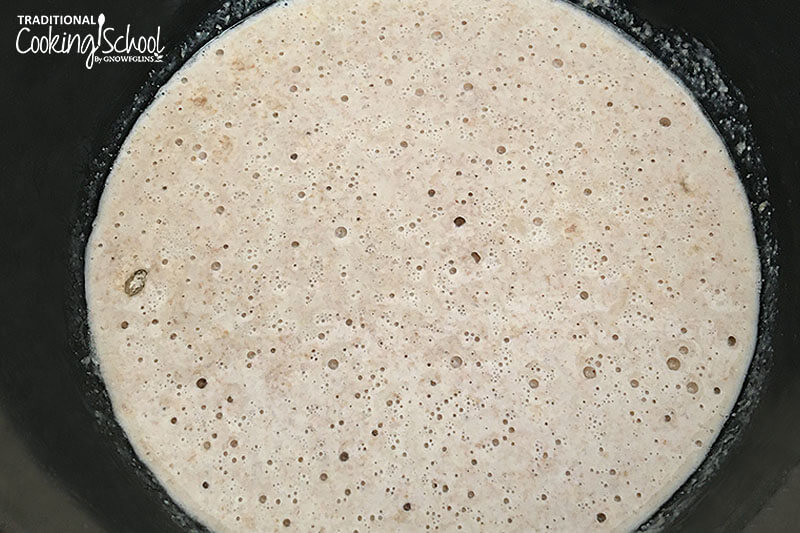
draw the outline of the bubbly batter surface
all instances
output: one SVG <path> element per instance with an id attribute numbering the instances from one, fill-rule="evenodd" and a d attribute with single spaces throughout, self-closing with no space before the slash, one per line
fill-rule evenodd
<path id="1" fill-rule="evenodd" d="M 563 3 L 548 1 L 415 0 L 411 1 L 294 0 L 271 7 L 217 38 L 173 77 L 131 132 L 108 180 L 87 252 L 87 296 L 96 355 L 117 416 L 139 455 L 178 503 L 214 531 L 570 531 L 632 529 L 655 511 L 700 463 L 734 403 L 753 351 L 758 295 L 758 262 L 747 201 L 722 143 L 690 96 L 660 65 L 605 24 Z"/>

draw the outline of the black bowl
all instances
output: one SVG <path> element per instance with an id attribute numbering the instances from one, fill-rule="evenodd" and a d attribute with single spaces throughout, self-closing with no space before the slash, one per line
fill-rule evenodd
<path id="1" fill-rule="evenodd" d="M 89 359 L 83 279 L 83 252 L 105 178 L 124 137 L 160 86 L 203 43 L 270 1 L 234 0 L 223 6 L 208 0 L 174 0 L 120 3 L 95 0 L 71 0 L 66 10 L 60 1 L 40 0 L 25 6 L 3 4 L 2 36 L 4 132 L 0 240 L 2 247 L 0 339 L 0 531 L 91 531 L 136 532 L 205 531 L 174 504 L 135 455 L 111 413 L 107 394 Z M 579 3 L 634 37 L 670 68 L 693 92 L 727 144 L 750 198 L 760 252 L 763 282 L 757 350 L 742 393 L 732 415 L 700 468 L 642 528 L 696 531 L 731 531 L 753 524 L 779 531 L 793 531 L 800 517 L 800 471 L 800 363 L 796 351 L 800 345 L 794 312 L 800 305 L 800 289 L 791 276 L 800 265 L 796 237 L 800 224 L 792 209 L 800 196 L 800 73 L 792 46 L 800 18 L 800 6 L 795 2 L 630 0 L 623 8 L 611 0 Z M 79 56 L 37 56 L 17 54 L 13 42 L 20 27 L 17 15 L 54 14 L 100 14 L 113 24 L 150 32 L 160 25 L 166 56 L 163 64 L 100 64 L 88 71 Z M 768 503 L 779 488 L 794 484 L 783 508 L 770 510 Z"/>

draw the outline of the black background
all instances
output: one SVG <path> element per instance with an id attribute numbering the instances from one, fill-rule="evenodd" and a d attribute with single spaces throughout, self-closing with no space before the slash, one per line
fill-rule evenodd
<path id="1" fill-rule="evenodd" d="M 114 447 L 103 439 L 85 401 L 65 339 L 69 336 L 63 289 L 68 279 L 68 247 L 72 215 L 81 195 L 80 186 L 97 151 L 106 141 L 113 124 L 148 77 L 152 64 L 101 64 L 87 71 L 80 56 L 20 56 L 13 48 L 18 29 L 17 14 L 103 14 L 116 25 L 130 23 L 135 30 L 148 35 L 159 24 L 166 49 L 174 48 L 219 2 L 207 0 L 125 1 L 70 0 L 66 2 L 39 0 L 24 3 L 2 2 L 0 21 L 0 75 L 2 120 L 0 126 L 0 412 L 10 420 L 8 427 L 44 468 L 46 484 L 64 499 L 76 498 L 78 507 L 88 511 L 88 522 L 65 513 L 58 531 L 87 531 L 89 520 L 109 532 L 178 530 L 155 492 L 130 489 L 142 485 Z M 797 312 L 800 300 L 793 269 L 800 267 L 797 236 L 799 226 L 794 204 L 800 199 L 800 76 L 796 34 L 800 25 L 800 3 L 790 1 L 692 0 L 630 0 L 631 8 L 656 26 L 682 28 L 708 46 L 727 75 L 744 94 L 769 177 L 781 271 L 773 366 L 763 397 L 744 438 L 692 511 L 684 515 L 677 526 L 686 531 L 727 531 L 740 529 L 758 512 L 792 467 L 800 465 L 800 368 Z M 11 515 L 21 500 L 36 502 L 45 490 L 32 484 L 20 484 L 20 490 L 3 492 L 7 501 L 0 501 L 0 531 L 55 531 L 44 519 Z M 792 531 L 800 519 L 800 510 L 794 508 L 784 531 Z M 43 500 L 42 514 L 61 508 Z M 13 485 L 9 472 L 0 470 L 0 481 Z M 0 448 L 0 454 L 19 453 L 10 448 Z"/>

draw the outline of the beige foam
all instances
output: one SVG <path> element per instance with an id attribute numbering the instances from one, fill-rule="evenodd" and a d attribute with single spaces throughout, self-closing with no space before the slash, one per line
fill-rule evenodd
<path id="1" fill-rule="evenodd" d="M 96 351 L 116 414 L 139 455 L 183 508 L 216 531 L 420 531 L 426 529 L 503 531 L 623 530 L 636 526 L 664 501 L 700 462 L 734 403 L 752 353 L 757 309 L 758 263 L 746 199 L 722 144 L 688 93 L 660 66 L 608 27 L 569 6 L 542 0 L 522 2 L 428 1 L 375 3 L 295 0 L 262 12 L 216 39 L 174 77 L 132 130 L 109 178 L 87 251 L 88 304 Z M 148 271 L 140 293 L 126 295 L 126 282 L 139 268 Z"/>

